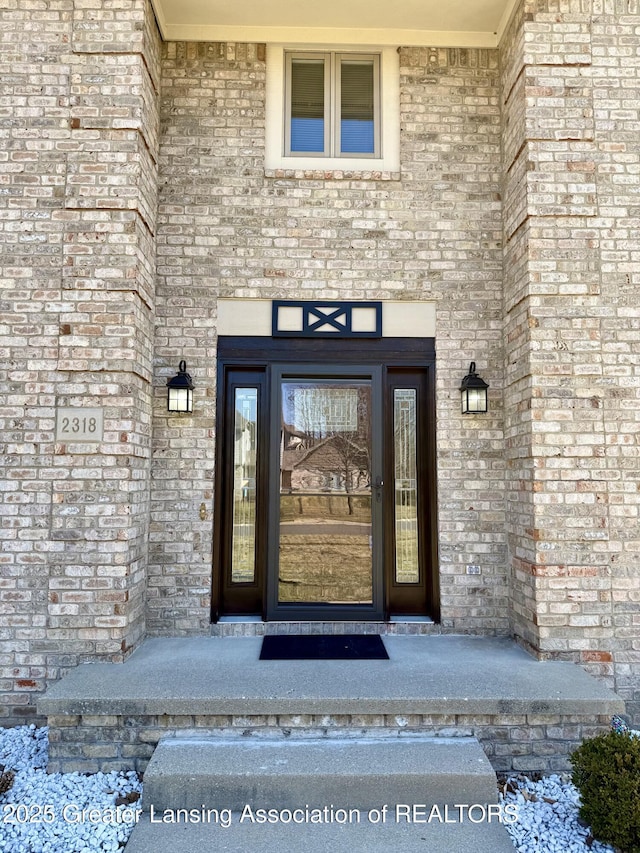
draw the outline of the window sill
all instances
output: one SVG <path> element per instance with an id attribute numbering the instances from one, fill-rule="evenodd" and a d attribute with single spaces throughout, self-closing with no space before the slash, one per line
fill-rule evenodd
<path id="1" fill-rule="evenodd" d="M 305 169 L 264 169 L 265 178 L 278 179 L 309 180 L 324 180 L 391 181 L 400 181 L 401 175 L 399 171 L 392 171 L 344 169 Z"/>

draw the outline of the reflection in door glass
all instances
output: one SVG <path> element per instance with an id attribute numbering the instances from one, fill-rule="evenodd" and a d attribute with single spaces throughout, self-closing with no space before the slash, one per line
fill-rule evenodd
<path id="1" fill-rule="evenodd" d="M 282 398 L 280 452 L 279 603 L 371 604 L 372 600 L 371 453 L 371 382 L 367 380 L 291 380 L 282 381 Z"/>
<path id="2" fill-rule="evenodd" d="M 231 560 L 231 579 L 233 583 L 253 582 L 255 575 L 256 474 L 257 424 L 257 388 L 235 388 L 234 427 L 233 510 L 233 526 Z"/>
<path id="3" fill-rule="evenodd" d="M 419 583 L 418 540 L 417 484 L 416 438 L 416 389 L 394 389 L 394 458 L 395 548 L 395 579 L 397 583 Z"/>

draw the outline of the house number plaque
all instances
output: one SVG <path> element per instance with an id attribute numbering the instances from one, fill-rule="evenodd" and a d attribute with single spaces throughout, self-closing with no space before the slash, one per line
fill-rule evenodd
<path id="1" fill-rule="evenodd" d="M 103 437 L 103 408 L 63 407 L 57 409 L 56 418 L 56 432 L 55 436 L 57 441 L 100 442 Z"/>

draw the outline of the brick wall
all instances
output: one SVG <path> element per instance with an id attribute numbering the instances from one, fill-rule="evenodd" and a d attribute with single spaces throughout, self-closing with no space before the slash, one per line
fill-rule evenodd
<path id="1" fill-rule="evenodd" d="M 209 631 L 215 436 L 216 310 L 221 297 L 337 299 L 433 299 L 436 303 L 439 552 L 443 631 L 510 632 L 541 656 L 570 658 L 612 682 L 637 716 L 640 712 L 640 644 L 638 392 L 638 174 L 640 158 L 640 41 L 637 0 L 523 0 L 498 51 L 401 48 L 400 55 L 401 162 L 399 173 L 268 172 L 264 167 L 266 50 L 262 44 L 161 43 L 146 0 L 9 0 L 0 11 L 0 448 L 6 472 L 0 493 L 0 720 L 24 719 L 34 713 L 33 697 L 66 668 L 88 659 L 120 660 L 143 637 Z M 55 406 L 103 407 L 105 439 L 97 446 L 54 441 Z M 192 417 L 167 418 L 164 385 L 184 357 L 196 382 L 196 408 Z M 461 418 L 458 386 L 472 359 L 491 386 L 488 417 Z M 465 575 L 468 562 L 481 565 L 481 576 Z"/>
<path id="2" fill-rule="evenodd" d="M 518 634 L 544 656 L 573 658 L 595 673 L 613 680 L 632 713 L 640 711 L 640 584 L 637 565 L 640 467 L 637 444 L 640 415 L 638 383 L 637 224 L 639 137 L 640 40 L 636 3 L 619 0 L 527 0 L 516 15 L 502 52 L 505 190 L 507 199 L 505 220 L 506 424 L 510 469 L 509 500 L 517 509 L 510 532 L 515 623 Z"/>
<path id="3" fill-rule="evenodd" d="M 264 171 L 265 53 L 264 45 L 169 43 L 163 45 L 161 122 L 154 448 L 147 628 L 156 635 L 208 631 L 211 576 L 217 297 L 230 297 L 257 298 L 360 299 L 433 299 L 437 301 L 437 352 L 439 539 L 443 627 L 452 630 L 495 633 L 508 631 L 502 418 L 500 127 L 498 60 L 496 51 L 401 49 L 401 169 L 399 174 Z M 472 359 L 491 386 L 491 412 L 486 418 L 462 418 L 458 387 Z M 164 384 L 184 357 L 197 388 L 193 417 L 167 418 Z M 482 576 L 466 576 L 467 563 L 481 564 Z M 206 520 L 200 520 L 201 503 L 208 510 Z"/>
<path id="4" fill-rule="evenodd" d="M 357 738 L 386 739 L 421 737 L 476 737 L 481 744 L 496 772 L 555 773 L 570 770 L 569 754 L 584 740 L 607 731 L 611 719 L 605 716 L 526 713 L 505 715 L 476 714 L 379 714 L 211 715 L 144 715 L 131 716 L 72 714 L 49 717 L 49 771 L 86 773 L 136 770 L 143 773 L 158 742 L 167 737 L 217 738 L 265 740 L 323 738 L 338 739 Z"/>
<path id="5" fill-rule="evenodd" d="M 34 714 L 33 696 L 67 667 L 91 658 L 118 660 L 143 636 L 150 442 L 156 193 L 157 105 L 159 41 L 150 9 L 142 0 L 91 2 L 23 2 L 4 4 L 0 14 L 0 77 L 2 88 L 0 164 L 0 330 L 0 444 L 6 472 L 0 499 L 0 661 L 2 668 L 0 720 L 24 718 Z M 56 443 L 54 430 L 56 406 L 103 407 L 105 431 L 102 444 Z"/>

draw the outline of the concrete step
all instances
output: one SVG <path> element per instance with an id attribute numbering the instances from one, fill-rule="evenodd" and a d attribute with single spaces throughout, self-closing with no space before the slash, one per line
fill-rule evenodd
<path id="1" fill-rule="evenodd" d="M 365 739 L 338 738 L 261 740 L 257 738 L 175 738 L 163 739 L 158 745 L 144 775 L 143 807 L 153 818 L 166 810 L 214 808 L 243 813 L 243 809 L 322 809 L 326 808 L 366 810 L 397 805 L 492 804 L 497 802 L 496 775 L 476 738 L 426 738 L 420 737 Z"/>
<path id="2" fill-rule="evenodd" d="M 214 851 L 218 853 L 250 853 L 326 853 L 330 851 L 351 851 L 355 853 L 387 853 L 394 850 L 404 853 L 514 853 L 514 847 L 503 825 L 495 820 L 474 823 L 468 820 L 457 822 L 433 820 L 428 823 L 396 821 L 393 813 L 382 823 L 371 823 L 365 814 L 360 823 L 334 824 L 259 824 L 248 821 L 240 822 L 240 815 L 235 813 L 228 827 L 221 827 L 215 823 L 207 824 L 186 823 L 180 824 L 151 823 L 149 814 L 144 815 L 133 831 L 124 853 L 193 853 L 197 851 Z"/>
<path id="3" fill-rule="evenodd" d="M 513 846 L 501 821 L 509 818 L 498 803 L 496 777 L 478 742 L 472 738 L 407 738 L 354 739 L 341 737 L 316 739 L 167 738 L 159 743 L 144 776 L 143 814 L 125 849 L 125 853 L 192 853 L 197 850 L 214 850 L 226 853 L 300 853 L 324 853 L 332 849 L 386 853 L 392 848 L 408 853 L 513 853 Z"/>

